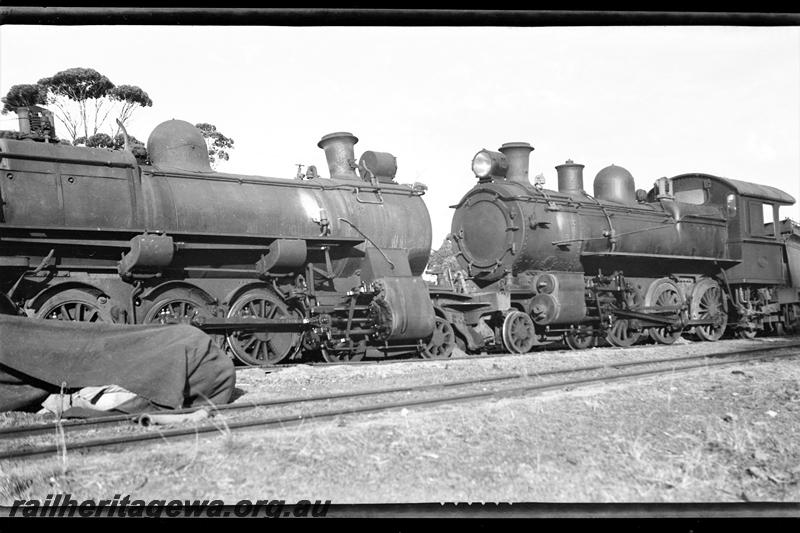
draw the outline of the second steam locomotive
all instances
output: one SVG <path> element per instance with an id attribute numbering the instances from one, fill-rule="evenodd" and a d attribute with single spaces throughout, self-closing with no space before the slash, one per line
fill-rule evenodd
<path id="1" fill-rule="evenodd" d="M 630 346 L 645 336 L 663 345 L 672 343 L 686 331 L 703 340 L 718 340 L 728 328 L 740 336 L 751 339 L 758 331 L 783 332 L 797 326 L 800 312 L 800 232 L 790 220 L 778 221 L 778 206 L 794 204 L 793 197 L 775 188 L 696 172 L 657 180 L 651 191 L 635 190 L 633 176 L 624 168 L 612 165 L 601 170 L 594 180 L 592 196 L 584 190 L 582 166 L 569 160 L 558 166 L 558 190 L 549 190 L 528 180 L 530 144 L 506 143 L 496 152 L 482 149 L 473 159 L 473 171 L 479 182 L 456 204 L 451 237 L 459 264 L 479 289 L 468 302 L 445 292 L 433 295 L 436 304 L 463 313 L 465 322 L 460 330 L 465 344 L 493 343 L 522 354 L 535 346 L 562 339 L 572 348 L 587 348 L 601 338 L 616 346 Z"/>

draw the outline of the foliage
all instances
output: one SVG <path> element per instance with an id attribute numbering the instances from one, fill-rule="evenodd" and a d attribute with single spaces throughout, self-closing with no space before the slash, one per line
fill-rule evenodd
<path id="1" fill-rule="evenodd" d="M 73 142 L 81 136 L 86 139 L 99 133 L 110 116 L 116 116 L 124 124 L 129 120 L 136 108 L 152 106 L 152 99 L 139 87 L 127 85 L 116 86 L 104 75 L 91 68 L 71 68 L 59 72 L 52 76 L 40 79 L 37 84 L 46 94 L 46 104 L 54 107 L 56 116 L 66 129 Z M 117 126 L 115 135 L 120 132 Z"/>
<path id="2" fill-rule="evenodd" d="M 152 107 L 152 101 L 147 93 L 137 86 L 125 85 L 121 85 L 112 89 L 109 93 L 110 98 L 120 103 L 121 107 L 118 118 L 124 126 L 138 106 L 145 107 Z M 119 134 L 120 127 L 117 127 L 116 133 Z"/>
<path id="3" fill-rule="evenodd" d="M 234 140 L 226 136 L 217 130 L 215 125 L 207 123 L 199 123 L 194 126 L 200 129 L 206 141 L 210 164 L 214 167 L 217 160 L 229 161 L 229 150 L 234 148 Z"/>
<path id="4" fill-rule="evenodd" d="M 107 95 L 110 90 L 114 88 L 114 84 L 105 76 L 93 69 L 81 68 L 71 68 L 59 72 L 48 78 L 43 78 L 39 80 L 38 84 L 54 94 L 60 96 L 64 96 L 77 101 L 101 98 Z"/>
<path id="5" fill-rule="evenodd" d="M 60 72 L 52 76 L 40 79 L 37 83 L 47 92 L 47 104 L 55 106 L 56 110 L 55 114 L 66 128 L 69 135 L 73 140 L 77 138 L 81 128 L 85 137 L 89 137 L 89 122 L 93 123 L 92 135 L 96 133 L 103 121 L 103 104 L 108 92 L 115 86 L 108 78 L 93 69 L 79 68 L 71 68 Z"/>
<path id="6" fill-rule="evenodd" d="M 24 134 L 18 131 L 10 130 L 0 130 L 0 139 L 23 140 L 31 137 L 30 134 Z"/>
<path id="7" fill-rule="evenodd" d="M 456 250 L 453 244 L 450 240 L 446 239 L 438 250 L 432 250 L 427 268 L 428 272 L 435 274 L 439 277 L 439 284 L 446 284 L 451 280 L 455 281 L 460 273 L 462 277 L 466 280 L 467 274 L 460 266 L 456 258 Z M 471 281 L 466 281 L 466 287 L 467 291 L 471 291 L 477 288 Z"/>
<path id="8" fill-rule="evenodd" d="M 19 107 L 23 107 L 46 104 L 46 91 L 40 86 L 36 84 L 19 84 L 11 87 L 5 97 L 0 99 L 4 105 L 1 113 L 6 115 L 9 111 L 14 112 Z"/>
<path id="9" fill-rule="evenodd" d="M 34 133 L 24 133 L 14 130 L 0 130 L 0 140 L 1 138 L 16 140 L 28 140 L 41 141 L 43 140 L 41 136 Z M 71 145 L 69 141 L 61 139 L 56 139 L 51 137 L 49 142 L 57 144 L 64 144 Z"/>
<path id="10" fill-rule="evenodd" d="M 77 138 L 73 141 L 73 145 L 84 145 L 88 147 L 96 147 L 118 149 L 121 147 L 116 144 L 114 139 L 106 133 L 97 133 L 87 138 L 82 136 Z"/>
<path id="11" fill-rule="evenodd" d="M 124 134 L 120 133 L 113 137 L 105 133 L 98 133 L 89 137 L 78 137 L 73 142 L 74 145 L 83 145 L 87 147 L 100 148 L 106 148 L 114 150 L 123 150 L 125 146 Z M 132 153 L 139 159 L 145 159 L 147 154 L 144 143 L 129 135 L 129 143 Z"/>

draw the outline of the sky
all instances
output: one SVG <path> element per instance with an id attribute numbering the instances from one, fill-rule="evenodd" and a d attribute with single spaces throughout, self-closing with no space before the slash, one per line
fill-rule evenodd
<path id="1" fill-rule="evenodd" d="M 430 188 L 424 198 L 433 222 L 433 247 L 437 249 L 450 230 L 453 206 L 476 182 L 469 163 L 479 149 L 496 150 L 503 142 L 524 141 L 532 144 L 531 176 L 543 173 L 547 188 L 557 189 L 555 166 L 569 159 L 584 164 L 584 184 L 589 193 L 596 172 L 613 163 L 632 172 L 637 188 L 650 189 L 657 178 L 689 172 L 703 172 L 781 188 L 800 201 L 800 28 L 796 27 L 396 27 L 4 26 L 0 27 L 0 95 L 16 84 L 31 83 L 70 67 L 94 68 L 118 84 L 138 85 L 150 95 L 154 106 L 136 111 L 127 131 L 144 142 L 157 124 L 173 118 L 214 124 L 235 142 L 229 161 L 218 164 L 218 171 L 294 178 L 297 163 L 314 165 L 327 177 L 324 152 L 315 145 L 327 132 L 348 131 L 357 136 L 356 157 L 366 150 L 387 151 L 397 156 L 399 183 L 423 182 Z M 782 208 L 781 215 L 800 220 L 800 205 Z M 0 116 L 0 129 L 16 129 L 14 115 Z"/>

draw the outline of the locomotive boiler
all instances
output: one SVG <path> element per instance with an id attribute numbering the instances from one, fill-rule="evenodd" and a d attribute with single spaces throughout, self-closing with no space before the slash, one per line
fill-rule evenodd
<path id="1" fill-rule="evenodd" d="M 461 267 L 481 290 L 471 296 L 483 306 L 467 310 L 458 301 L 438 302 L 466 310 L 470 326 L 489 326 L 499 346 L 522 353 L 540 344 L 563 338 L 572 348 L 589 347 L 601 336 L 616 346 L 629 346 L 645 335 L 660 343 L 672 343 L 685 331 L 709 342 L 721 338 L 728 325 L 741 336 L 752 337 L 759 330 L 781 331 L 797 324 L 800 296 L 797 290 L 800 273 L 800 235 L 785 222 L 778 224 L 778 206 L 795 203 L 790 195 L 771 187 L 705 174 L 690 174 L 658 179 L 650 191 L 636 190 L 631 173 L 615 164 L 602 169 L 594 179 L 592 195 L 583 188 L 583 166 L 570 160 L 556 167 L 559 190 L 547 190 L 541 182 L 531 183 L 528 176 L 531 147 L 528 143 L 505 143 L 498 151 L 480 150 L 471 164 L 478 183 L 455 205 L 451 237 Z"/>
<path id="2" fill-rule="evenodd" d="M 50 319 L 117 322 L 131 324 L 189 322 L 214 335 L 237 359 L 248 364 L 272 363 L 297 356 L 301 351 L 320 352 L 328 360 L 358 360 L 370 346 L 383 354 L 424 348 L 433 331 L 434 311 L 421 275 L 428 261 L 431 237 L 430 217 L 421 198 L 425 186 L 396 183 L 396 158 L 387 152 L 366 151 L 357 162 L 353 153 L 357 137 L 343 131 L 323 136 L 317 145 L 325 151 L 331 178 L 321 178 L 313 167 L 291 179 L 213 172 L 202 133 L 186 121 L 170 120 L 156 127 L 147 141 L 148 161 L 138 161 L 133 153 L 26 140 L 0 139 L 0 287 L 5 301 L 31 316 Z"/>

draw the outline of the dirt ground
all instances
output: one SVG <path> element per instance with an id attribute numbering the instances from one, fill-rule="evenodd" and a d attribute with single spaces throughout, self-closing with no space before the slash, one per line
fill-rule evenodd
<path id="1" fill-rule="evenodd" d="M 137 447 L 67 453 L 66 462 L 56 457 L 0 462 L 0 504 L 7 505 L 17 498 L 43 498 L 49 493 L 68 492 L 74 497 L 104 499 L 120 493 L 143 499 L 221 499 L 231 503 L 241 499 L 330 500 L 334 503 L 478 501 L 569 502 L 667 502 L 800 501 L 800 358 L 774 362 L 744 363 L 628 382 L 544 394 L 363 415 L 350 415 L 286 428 L 229 433 Z M 430 383 L 512 372 L 537 372 L 570 366 L 630 360 L 646 354 L 656 357 L 678 357 L 694 353 L 721 352 L 772 340 L 683 343 L 665 348 L 644 347 L 628 351 L 604 347 L 582 352 L 551 352 L 497 359 L 351 367 L 296 367 L 267 374 L 262 370 L 243 370 L 237 377 L 237 403 L 267 398 L 417 383 Z M 30 422 L 36 416 L 11 414 L 0 417 L 0 426 Z"/>

